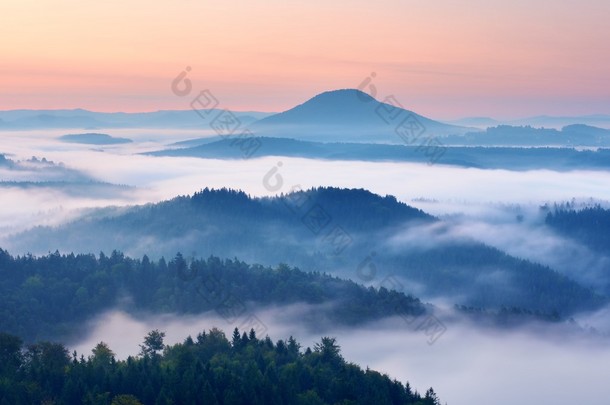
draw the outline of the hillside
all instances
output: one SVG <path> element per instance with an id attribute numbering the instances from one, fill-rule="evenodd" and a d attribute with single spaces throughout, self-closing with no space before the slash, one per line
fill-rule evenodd
<path id="1" fill-rule="evenodd" d="M 258 405 L 281 404 L 311 405 L 340 404 L 367 405 L 439 405 L 440 401 L 431 387 L 424 396 L 412 389 L 408 382 L 404 384 L 369 368 L 365 370 L 343 358 L 339 344 L 335 338 L 323 337 L 311 348 L 303 349 L 294 337 L 273 342 L 269 336 L 258 336 L 254 330 L 244 331 L 235 328 L 230 341 L 220 329 L 212 328 L 197 335 L 195 339 L 189 336 L 181 343 L 167 346 L 164 341 L 165 333 L 155 329 L 143 337 L 142 354 L 117 361 L 111 347 L 102 341 L 94 347 L 91 355 L 72 358 L 64 345 L 58 343 L 40 342 L 24 347 L 20 339 L 0 332 L 0 404 L 55 404 L 62 405 L 85 404 L 125 405 L 186 404 L 218 405 L 223 404 L 245 404 Z"/>
<path id="2" fill-rule="evenodd" d="M 28 341 L 39 339 L 70 339 L 81 334 L 86 323 L 102 313 L 119 307 L 130 314 L 201 314 L 207 312 L 228 319 L 240 319 L 253 312 L 268 307 L 296 304 L 309 304 L 302 311 L 302 324 L 311 329 L 319 330 L 331 325 L 354 326 L 392 316 L 419 316 L 429 311 L 418 299 L 399 292 L 366 288 L 353 282 L 317 273 L 308 273 L 283 265 L 272 268 L 248 264 L 235 260 L 223 260 L 213 257 L 187 262 L 180 253 L 168 262 L 164 259 L 152 262 L 146 255 L 141 259 L 132 259 L 115 251 L 109 257 L 102 253 L 97 257 L 90 254 L 69 255 L 51 254 L 40 257 L 14 257 L 0 249 L 0 330 L 17 335 Z M 128 304 L 122 303 L 127 298 Z"/>
<path id="3" fill-rule="evenodd" d="M 604 254 L 610 256 L 610 210 L 598 206 L 588 207 L 580 209 L 573 208 L 569 205 L 559 206 L 547 214 L 546 220 L 546 224 L 556 229 L 566 236 L 577 240 L 589 247 Z"/>
<path id="4" fill-rule="evenodd" d="M 379 283 L 390 275 L 401 283 L 404 291 L 428 297 L 440 296 L 459 304 L 486 307 L 518 307 L 547 312 L 558 311 L 561 315 L 598 307 L 605 301 L 590 290 L 547 267 L 509 256 L 500 251 L 469 239 L 452 236 L 451 230 L 440 221 L 389 196 L 382 197 L 366 191 L 331 188 L 318 188 L 273 198 L 251 198 L 242 192 L 227 190 L 204 190 L 192 196 L 178 197 L 170 201 L 125 209 L 92 211 L 90 215 L 75 222 L 58 228 L 37 228 L 12 237 L 10 249 L 19 252 L 46 252 L 58 249 L 64 252 L 81 252 L 121 250 L 132 256 L 172 257 L 178 250 L 192 256 L 205 257 L 212 255 L 239 259 L 271 266 L 284 263 L 310 271 L 325 272 L 361 282 Z"/>
<path id="5" fill-rule="evenodd" d="M 434 163 L 453 166 L 486 169 L 529 170 L 538 169 L 551 169 L 561 171 L 579 169 L 606 169 L 610 167 L 610 149 L 588 150 L 579 150 L 572 148 L 530 147 L 460 147 L 439 145 L 438 148 L 415 145 L 410 146 L 400 145 L 342 142 L 315 142 L 284 138 L 256 137 L 247 142 L 234 138 L 229 138 L 218 140 L 191 140 L 179 145 L 175 144 L 170 148 L 145 154 L 155 156 L 184 157 L 195 157 L 213 159 L 237 159 L 273 156 L 300 157 L 314 159 L 341 160 L 414 162 L 430 164 Z M 461 142 L 468 138 L 459 138 Z"/>

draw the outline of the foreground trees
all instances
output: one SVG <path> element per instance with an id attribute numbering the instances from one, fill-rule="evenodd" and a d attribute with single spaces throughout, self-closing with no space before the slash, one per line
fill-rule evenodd
<path id="1" fill-rule="evenodd" d="M 370 369 L 363 370 L 356 365 L 346 362 L 340 354 L 340 347 L 334 338 L 324 337 L 311 349 L 301 351 L 298 342 L 292 336 L 286 341 L 280 340 L 274 343 L 269 337 L 260 340 L 253 329 L 248 334 L 235 329 L 230 343 L 223 332 L 215 328 L 207 332 L 202 332 L 194 339 L 189 337 L 181 343 L 166 347 L 163 342 L 163 332 L 153 330 L 145 337 L 143 346 L 151 350 L 143 350 L 139 356 L 117 361 L 111 349 L 103 342 L 97 345 L 87 359 L 74 353 L 70 356 L 62 344 L 43 342 L 24 347 L 19 339 L 0 332 L 0 404 L 92 404 L 101 405 L 214 404 L 220 405 L 239 404 L 338 404 L 342 405 L 373 404 L 403 404 L 436 405 L 439 401 L 434 391 L 430 388 L 423 397 L 406 385 Z"/>

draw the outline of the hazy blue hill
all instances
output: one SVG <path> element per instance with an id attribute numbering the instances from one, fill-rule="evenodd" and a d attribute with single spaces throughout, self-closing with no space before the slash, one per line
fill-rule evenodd
<path id="1" fill-rule="evenodd" d="M 544 116 L 546 115 L 525 118 L 511 121 L 510 124 L 515 125 L 528 125 L 538 127 L 556 128 L 557 129 L 575 124 L 583 124 L 606 128 L 610 128 L 610 115 L 602 114 L 591 114 L 593 115 L 573 116 Z"/>
<path id="2" fill-rule="evenodd" d="M 406 110 L 398 108 L 394 110 L 392 106 L 379 102 L 367 94 L 355 89 L 344 89 L 321 93 L 302 104 L 288 110 L 263 119 L 253 124 L 250 128 L 256 133 L 263 136 L 286 137 L 306 140 L 325 141 L 345 141 L 391 143 L 402 143 L 401 138 L 394 132 L 397 125 L 410 115 L 414 116 L 425 129 L 427 134 L 443 135 L 464 133 L 468 129 L 438 122 Z M 388 122 L 384 121 L 384 108 L 396 115 L 401 114 L 399 119 L 392 121 L 388 118 Z"/>
<path id="3" fill-rule="evenodd" d="M 578 135 L 587 134 L 592 136 L 596 136 L 604 138 L 603 140 L 607 141 L 610 137 L 610 130 L 608 129 L 600 128 L 588 125 L 582 124 L 572 124 L 562 128 L 562 132 L 568 134 L 573 134 Z"/>
<path id="4" fill-rule="evenodd" d="M 4 126 L 5 129 L 44 129 L 67 128 L 83 128 L 104 126 L 104 123 L 96 118 L 78 115 L 70 116 L 57 116 L 51 113 L 44 113 L 22 118 L 8 122 Z"/>
<path id="5" fill-rule="evenodd" d="M 72 110 L 20 110 L 0 111 L 0 128 L 4 130 L 48 129 L 55 128 L 195 128 L 208 129 L 210 122 L 202 119 L 193 109 L 177 110 L 165 110 L 152 112 L 134 113 L 125 113 L 121 112 L 111 113 L 96 112 L 80 109 Z M 269 115 L 271 113 L 255 112 L 234 112 L 244 126 Z M 213 117 L 222 111 L 213 109 L 209 117 Z M 189 104 L 185 102 L 185 108 L 189 108 Z"/>
<path id="6" fill-rule="evenodd" d="M 237 138 L 229 138 L 217 140 L 204 139 L 188 141 L 182 146 L 195 145 L 190 147 L 174 148 L 146 153 L 155 156 L 192 157 L 206 158 L 237 159 L 247 157 L 282 156 L 335 160 L 388 161 L 431 163 L 432 151 L 418 145 L 414 146 L 361 143 L 332 143 L 314 142 L 285 138 L 256 137 L 250 139 L 249 143 Z M 439 164 L 468 167 L 491 169 L 527 170 L 544 168 L 563 171 L 581 168 L 596 169 L 606 169 L 610 167 L 610 150 L 606 149 L 581 151 L 572 148 L 522 147 L 447 147 L 439 146 L 445 150 L 434 162 Z M 251 147 L 255 141 L 260 146 L 255 149 Z"/>
<path id="7" fill-rule="evenodd" d="M 0 166 L 5 167 L 12 167 L 14 166 L 14 162 L 10 159 L 6 158 L 6 157 L 4 154 L 0 154 Z"/>
<path id="8" fill-rule="evenodd" d="M 376 283 L 391 275 L 402 281 L 405 291 L 432 296 L 442 296 L 459 304 L 483 307 L 516 307 L 547 312 L 556 311 L 562 315 L 599 306 L 605 301 L 593 292 L 547 267 L 509 256 L 498 250 L 468 239 L 444 235 L 448 230 L 434 218 L 389 196 L 383 197 L 361 190 L 319 188 L 274 198 L 251 198 L 242 192 L 227 190 L 205 190 L 192 196 L 178 197 L 169 201 L 124 209 L 94 211 L 76 222 L 57 228 L 37 228 L 12 237 L 10 249 L 15 251 L 46 252 L 58 249 L 67 252 L 111 251 L 116 248 L 132 255 L 172 256 L 178 251 L 200 256 L 236 257 L 249 262 L 273 265 L 283 262 L 309 271 L 314 270 Z M 420 241 L 398 243 L 403 232 L 423 232 Z M 436 244 L 434 235 L 444 241 Z M 437 229 L 430 235 L 429 227 Z"/>
<path id="9" fill-rule="evenodd" d="M 45 158 L 40 159 L 35 157 L 25 160 L 15 161 L 0 154 L 0 166 L 8 169 L 4 174 L 2 181 L 14 183 L 31 182 L 63 182 L 80 183 L 94 181 L 94 179 L 88 175 L 77 170 L 69 168 L 60 163 L 56 163 Z"/>
<path id="10" fill-rule="evenodd" d="M 133 142 L 131 139 L 115 137 L 111 136 L 107 134 L 95 133 L 85 133 L 81 134 L 73 134 L 65 135 L 58 138 L 63 142 L 74 143 L 86 144 L 95 145 L 110 145 L 130 143 Z"/>
<path id="11" fill-rule="evenodd" d="M 135 190 L 133 187 L 102 182 L 81 171 L 67 167 L 61 163 L 56 163 L 45 158 L 40 159 L 35 157 L 20 161 L 14 161 L 0 154 L 0 166 L 3 170 L 3 177 L 0 181 L 0 192 L 9 192 L 14 189 L 47 191 L 50 193 L 59 192 L 66 195 L 78 197 L 107 199 L 125 196 Z"/>
<path id="12" fill-rule="evenodd" d="M 496 146 L 534 146 L 587 147 L 610 147 L 610 130 L 590 126 L 582 124 L 568 125 L 560 130 L 549 128 L 536 128 L 529 126 L 517 126 L 503 125 L 487 128 L 484 132 L 468 133 L 462 136 L 450 136 L 442 140 L 449 145 Z"/>
<path id="13" fill-rule="evenodd" d="M 245 157 L 245 153 L 249 151 L 247 144 L 238 138 L 213 139 L 207 138 L 201 138 L 181 142 L 170 145 L 178 148 L 172 148 L 159 151 L 146 153 L 147 155 L 158 156 L 189 157 L 238 159 Z M 252 142 L 260 143 L 261 146 L 255 150 L 247 157 L 274 156 L 286 156 L 320 158 L 328 158 L 333 155 L 332 146 L 322 143 L 302 141 L 288 138 L 278 138 L 252 137 Z M 361 148 L 361 144 L 353 144 L 354 147 Z"/>

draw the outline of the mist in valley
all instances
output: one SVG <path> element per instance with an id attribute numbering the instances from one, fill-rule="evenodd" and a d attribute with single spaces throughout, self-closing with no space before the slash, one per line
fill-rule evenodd
<path id="1" fill-rule="evenodd" d="M 181 195 L 189 195 L 204 188 L 235 188 L 255 197 L 270 197 L 319 186 L 367 189 L 382 196 L 393 195 L 402 202 L 435 216 L 441 221 L 401 228 L 399 223 L 392 234 L 376 235 L 377 257 L 370 257 L 376 273 L 363 277 L 357 265 L 371 255 L 367 250 L 336 271 L 341 276 L 378 289 L 389 276 L 395 276 L 400 288 L 436 305 L 447 330 L 431 345 L 425 333 L 394 317 L 354 328 L 340 327 L 312 330 L 298 320 L 308 308 L 297 306 L 252 309 L 265 326 L 264 333 L 276 340 L 294 336 L 305 346 L 312 346 L 323 334 L 337 337 L 345 359 L 376 369 L 411 385 L 422 393 L 431 385 L 448 404 L 496 403 L 509 404 L 519 402 L 525 395 L 532 401 L 559 403 L 597 402 L 610 393 L 604 378 L 610 354 L 607 308 L 572 314 L 577 326 L 539 325 L 504 328 L 485 327 L 453 309 L 460 296 L 431 294 L 422 286 L 395 273 L 379 261 L 385 251 L 434 248 L 459 241 L 478 241 L 514 256 L 547 266 L 598 292 L 608 292 L 608 258 L 545 225 L 546 206 L 574 200 L 585 206 L 610 201 L 610 173 L 602 171 L 570 171 L 561 173 L 549 170 L 519 171 L 472 169 L 409 163 L 328 161 L 280 157 L 233 160 L 155 157 L 140 154 L 172 143 L 198 137 L 192 131 L 142 131 L 129 129 L 111 133 L 136 140 L 131 144 L 96 147 L 61 143 L 56 138 L 67 131 L 36 131 L 7 134 L 1 153 L 14 162 L 24 162 L 34 156 L 52 161 L 67 171 L 65 176 L 30 169 L 2 168 L 0 175 L 4 185 L 1 192 L 0 245 L 14 255 L 30 253 L 41 255 L 58 250 L 70 254 L 69 246 L 58 248 L 56 240 L 47 240 L 45 246 L 17 243 L 24 234 L 36 235 L 40 226 L 51 228 L 93 219 L 120 216 L 132 206 L 159 202 Z M 177 314 L 132 314 L 120 307 L 90 319 L 85 334 L 69 343 L 69 348 L 87 356 L 98 341 L 105 341 L 120 358 L 139 353 L 139 345 L 148 331 L 159 328 L 167 333 L 166 343 L 176 343 L 216 325 L 229 335 L 240 322 L 228 322 L 214 312 L 188 316 Z M 133 257 L 154 256 L 159 247 L 205 258 L 209 252 L 194 248 L 202 238 L 213 238 L 215 234 L 202 231 L 169 242 L 152 236 L 128 247 L 125 252 Z M 282 228 L 267 228 L 264 238 L 297 247 L 302 241 L 290 238 Z M 246 262 L 260 258 L 267 253 L 243 249 L 233 255 Z M 115 186 L 98 188 L 98 192 L 77 193 L 83 181 Z M 122 250 L 111 237 L 101 245 Z M 500 278 L 487 280 L 508 287 L 510 282 Z M 358 240 L 371 235 L 353 235 Z"/>

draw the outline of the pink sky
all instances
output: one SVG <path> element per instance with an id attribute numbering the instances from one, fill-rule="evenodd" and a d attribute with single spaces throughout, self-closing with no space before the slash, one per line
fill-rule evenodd
<path id="1" fill-rule="evenodd" d="M 377 73 L 374 82 L 380 99 L 392 94 L 407 108 L 429 116 L 446 119 L 464 116 L 487 116 L 510 118 L 542 114 L 559 115 L 610 113 L 610 3 L 606 0 L 516 0 L 509 2 L 474 0 L 467 2 L 440 0 L 435 2 L 387 0 L 376 2 L 354 0 L 264 1 L 232 1 L 182 0 L 178 2 L 141 0 L 91 2 L 64 0 L 44 2 L 29 0 L 3 0 L 0 5 L 0 109 L 83 108 L 99 111 L 149 111 L 161 109 L 188 109 L 191 96 L 179 97 L 170 92 L 171 81 L 188 65 L 194 92 L 209 88 L 226 108 L 237 110 L 281 111 L 326 90 L 357 87 L 371 72 Z"/>

